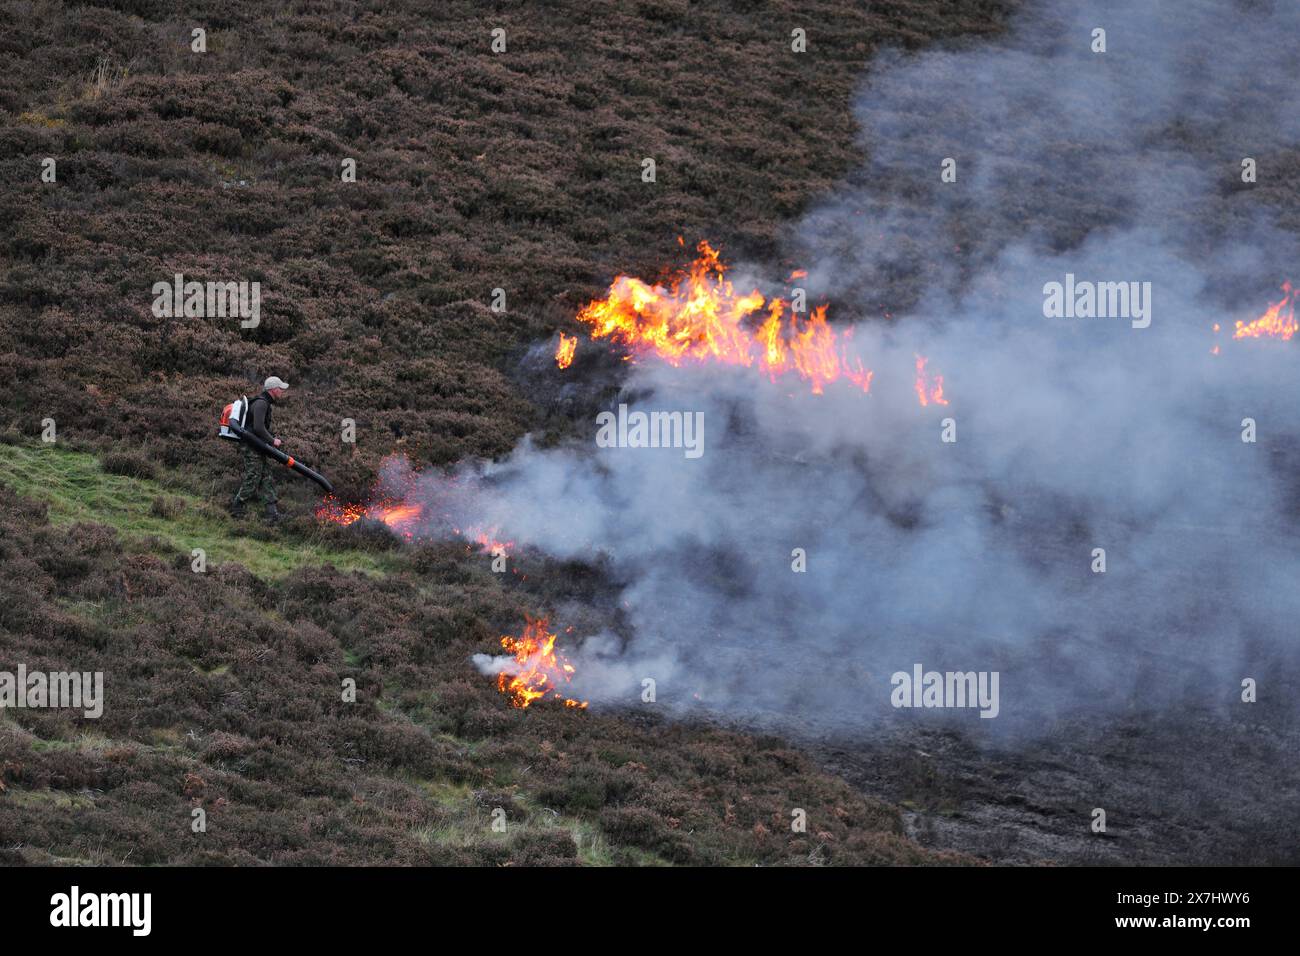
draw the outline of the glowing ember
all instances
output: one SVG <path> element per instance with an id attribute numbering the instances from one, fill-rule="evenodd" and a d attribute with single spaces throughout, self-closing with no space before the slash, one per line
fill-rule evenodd
<path id="1" fill-rule="evenodd" d="M 1280 301 L 1271 305 L 1264 315 L 1249 323 L 1236 321 L 1233 339 L 1252 338 L 1276 338 L 1290 341 L 1298 327 L 1295 315 L 1295 302 L 1300 293 L 1293 289 L 1290 282 L 1285 282 L 1282 287 L 1285 295 Z"/>
<path id="2" fill-rule="evenodd" d="M 452 529 L 457 534 L 476 542 L 482 551 L 493 555 L 502 554 L 509 554 L 514 547 L 514 542 L 496 539 L 495 535 L 499 533 L 499 529 L 495 527 L 486 531 L 475 529 L 464 530 L 457 528 Z"/>
<path id="3" fill-rule="evenodd" d="M 916 366 L 915 389 L 921 406 L 926 406 L 932 403 L 938 405 L 948 405 L 947 401 L 943 394 L 943 375 L 933 375 L 933 385 L 927 385 L 927 374 L 925 368 L 928 359 L 916 354 Z"/>
<path id="4" fill-rule="evenodd" d="M 423 508 L 418 504 L 383 500 L 369 505 L 343 503 L 332 495 L 326 497 L 316 511 L 317 520 L 348 526 L 363 518 L 382 522 L 395 532 L 409 538 L 413 537 L 414 531 L 413 527 L 421 519 Z"/>
<path id="5" fill-rule="evenodd" d="M 427 517 L 423 504 L 384 498 L 368 505 L 344 503 L 331 494 L 325 498 L 315 513 L 318 521 L 348 526 L 359 520 L 366 519 L 381 522 L 398 534 L 410 540 L 420 537 L 434 537 L 437 533 L 424 526 Z M 482 551 L 493 555 L 511 553 L 515 542 L 498 539 L 499 528 L 488 529 L 476 528 L 450 528 L 454 533 L 476 543 Z M 445 534 L 446 524 L 441 526 Z"/>
<path id="6" fill-rule="evenodd" d="M 384 506 L 374 516 L 388 526 L 399 532 L 410 536 L 411 532 L 407 530 L 411 524 L 418 520 L 421 515 L 422 509 L 418 504 L 400 504 L 396 505 Z"/>
<path id="7" fill-rule="evenodd" d="M 548 619 L 528 619 L 523 633 L 518 639 L 508 635 L 500 637 L 502 647 L 515 658 L 509 672 L 503 671 L 497 675 L 498 690 L 510 696 L 512 706 L 523 710 L 536 700 L 549 697 L 563 702 L 564 706 L 579 709 L 586 709 L 589 703 L 566 697 L 559 688 L 570 681 L 575 669 L 561 656 L 557 656 L 554 647 L 558 635 L 547 632 Z"/>
<path id="8" fill-rule="evenodd" d="M 873 373 L 847 354 L 848 333 L 838 333 L 826 322 L 826 306 L 819 306 L 806 317 L 796 314 L 783 298 L 766 299 L 757 290 L 743 296 L 736 293 L 717 252 L 704 240 L 698 244 L 698 256 L 689 268 L 654 286 L 622 274 L 611 284 L 607 298 L 589 303 L 577 317 L 590 328 L 592 339 L 607 338 L 628 348 L 634 357 L 649 353 L 675 365 L 712 362 L 749 367 L 757 366 L 773 380 L 792 372 L 809 383 L 812 391 L 821 395 L 826 385 L 842 379 L 867 393 Z"/>
<path id="9" fill-rule="evenodd" d="M 576 349 L 577 343 L 577 336 L 569 337 L 560 332 L 560 339 L 555 356 L 558 367 L 562 369 L 568 368 L 572 363 Z"/>

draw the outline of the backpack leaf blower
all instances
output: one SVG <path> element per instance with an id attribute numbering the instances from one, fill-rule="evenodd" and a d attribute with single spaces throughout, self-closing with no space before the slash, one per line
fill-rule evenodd
<path id="1" fill-rule="evenodd" d="M 288 468 L 316 483 L 327 493 L 333 493 L 333 486 L 324 476 L 277 448 L 264 441 L 243 426 L 249 403 L 245 397 L 232 403 L 224 409 L 220 424 L 220 437 L 242 441 L 263 454 L 283 464 Z"/>

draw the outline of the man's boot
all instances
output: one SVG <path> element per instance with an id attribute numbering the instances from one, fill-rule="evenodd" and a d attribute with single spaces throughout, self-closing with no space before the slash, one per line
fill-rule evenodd
<path id="1" fill-rule="evenodd" d="M 265 510 L 265 520 L 269 523 L 274 523 L 279 521 L 282 516 L 278 510 L 275 503 L 267 503 Z"/>
<path id="2" fill-rule="evenodd" d="M 245 503 L 237 497 L 232 500 L 229 510 L 230 515 L 235 518 L 242 518 L 245 514 Z"/>

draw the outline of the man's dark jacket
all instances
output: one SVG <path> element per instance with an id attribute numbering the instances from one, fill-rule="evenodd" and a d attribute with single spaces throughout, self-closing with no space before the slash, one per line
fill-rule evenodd
<path id="1" fill-rule="evenodd" d="M 272 423 L 272 411 L 275 399 L 265 390 L 251 400 L 249 408 L 248 429 L 260 439 L 270 445 L 274 444 L 274 437 L 271 431 Z"/>

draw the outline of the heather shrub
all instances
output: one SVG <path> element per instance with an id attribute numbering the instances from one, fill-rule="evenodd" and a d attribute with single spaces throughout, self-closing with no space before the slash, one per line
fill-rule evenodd
<path id="1" fill-rule="evenodd" d="M 954 0 L 952 16 L 935 16 L 926 0 L 898 0 L 888 12 L 845 4 L 822 6 L 818 58 L 773 57 L 771 23 L 796 7 L 670 0 L 522 5 L 510 13 L 525 50 L 511 62 L 482 55 L 481 9 L 466 0 L 432 6 L 399 0 L 358 20 L 335 0 L 288 10 L 237 1 L 207 10 L 211 56 L 188 55 L 185 28 L 162 2 L 138 0 L 101 7 L 47 5 L 6 19 L 0 87 L 0 213 L 7 227 L 0 236 L 0 443 L 34 444 L 51 416 L 63 443 L 98 454 L 104 474 L 144 481 L 149 532 L 121 534 L 0 487 L 0 645 L 30 663 L 104 669 L 112 691 L 101 721 L 30 711 L 7 716 L 0 734 L 0 781 L 25 799 L 0 798 L 4 861 L 167 864 L 572 864 L 580 858 L 571 828 L 599 829 L 614 862 L 799 862 L 785 842 L 748 835 L 796 790 L 843 809 L 857 827 L 897 824 L 774 745 L 764 750 L 742 735 L 539 705 L 517 711 L 469 661 L 539 608 L 591 599 L 591 628 L 602 627 L 603 569 L 519 555 L 528 576 L 501 581 L 463 541 L 409 545 L 381 525 L 316 526 L 317 488 L 288 475 L 277 476 L 288 521 L 278 527 L 213 518 L 182 491 L 223 506 L 240 475 L 236 448 L 213 437 L 220 407 L 274 372 L 296 384 L 275 422 L 292 452 L 330 476 L 344 500 L 365 500 L 383 458 L 399 450 L 423 468 L 508 453 L 526 431 L 561 437 L 605 397 L 562 391 L 547 363 L 524 369 L 529 348 L 552 335 L 619 270 L 648 275 L 680 258 L 676 236 L 713 238 L 740 257 L 780 257 L 778 218 L 792 215 L 858 162 L 849 103 L 871 45 L 996 29 L 1003 3 Z M 151 286 L 179 272 L 192 279 L 260 281 L 262 322 L 153 316 Z M 256 554 L 371 554 L 382 571 L 366 576 L 323 567 L 270 576 L 224 560 L 195 575 L 181 530 L 195 527 Z M 653 204 L 623 185 L 646 150 L 667 158 Z M 846 861 L 914 859 L 915 847 L 842 839 Z M 520 826 L 505 840 L 475 829 L 489 802 Z M 924 287 L 909 273 L 875 291 L 900 309 Z M 619 358 L 585 348 L 579 360 L 613 382 Z M 57 189 L 30 175 L 44 155 L 60 156 Z M 197 804 L 214 824 L 200 842 L 183 825 Z M 648 82 L 642 60 L 670 64 L 674 83 Z M 340 183 L 340 156 L 358 159 L 359 182 Z M 357 421 L 357 444 L 339 442 L 341 418 Z M 343 678 L 356 680 L 357 700 L 343 702 Z M 505 311 L 490 308 L 495 287 L 507 290 Z M 626 56 L 625 37 L 637 36 L 641 54 Z M 573 71 L 575 49 L 591 61 Z"/>
<path id="2" fill-rule="evenodd" d="M 113 474 L 136 478 L 156 478 L 157 470 L 153 463 L 136 454 L 126 453 L 112 453 L 101 457 L 101 466 L 105 472 Z"/>

